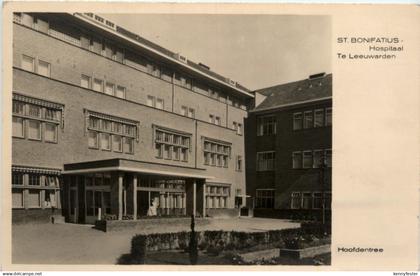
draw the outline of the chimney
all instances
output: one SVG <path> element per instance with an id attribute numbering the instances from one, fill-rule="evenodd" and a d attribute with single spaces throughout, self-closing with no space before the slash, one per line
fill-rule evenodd
<path id="1" fill-rule="evenodd" d="M 210 70 L 210 67 L 200 62 L 199 64 L 198 62 L 199 66 L 200 66 L 208 70 Z"/>
<path id="2" fill-rule="evenodd" d="M 319 73 L 311 75 L 309 77 L 310 80 L 319 78 L 324 77 L 326 73 L 324 72 L 320 73 Z"/>

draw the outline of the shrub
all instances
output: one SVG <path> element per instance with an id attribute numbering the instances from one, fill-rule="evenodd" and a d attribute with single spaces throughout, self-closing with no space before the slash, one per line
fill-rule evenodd
<path id="1" fill-rule="evenodd" d="M 133 237 L 131 245 L 131 249 L 132 263 L 137 264 L 144 264 L 145 260 L 146 251 L 147 245 L 147 237 L 142 235 L 137 235 Z"/>

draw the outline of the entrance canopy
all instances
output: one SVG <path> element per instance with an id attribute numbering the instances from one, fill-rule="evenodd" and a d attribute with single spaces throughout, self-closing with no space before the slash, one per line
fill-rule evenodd
<path id="1" fill-rule="evenodd" d="M 112 171 L 131 172 L 141 173 L 153 175 L 168 176 L 184 178 L 207 179 L 211 179 L 215 178 L 204 174 L 205 169 L 182 166 L 178 166 L 147 162 L 125 159 L 115 158 L 117 159 L 111 159 L 74 163 L 64 164 L 64 170 L 61 174 L 82 174 L 87 173 L 108 172 Z"/>

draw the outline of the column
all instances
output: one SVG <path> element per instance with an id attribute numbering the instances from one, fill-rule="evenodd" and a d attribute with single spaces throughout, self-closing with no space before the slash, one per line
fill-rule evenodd
<path id="1" fill-rule="evenodd" d="M 118 176 L 117 188 L 118 190 L 118 220 L 122 220 L 123 212 L 123 175 L 121 172 Z"/>
<path id="2" fill-rule="evenodd" d="M 132 187 L 133 195 L 132 193 L 133 207 L 133 219 L 136 220 L 137 218 L 137 175 L 135 175 L 134 174 L 132 183 Z"/>
<path id="3" fill-rule="evenodd" d="M 203 180 L 196 180 L 197 185 L 196 186 L 196 212 L 202 216 L 203 217 L 207 216 L 206 215 L 205 200 L 205 181 Z"/>
<path id="4" fill-rule="evenodd" d="M 28 209 L 28 203 L 29 191 L 28 189 L 24 189 L 23 192 L 23 203 L 24 209 Z M 28 174 L 24 174 L 23 177 L 23 184 L 26 188 L 29 184 L 29 176 Z"/>
<path id="5" fill-rule="evenodd" d="M 186 182 L 186 215 L 190 216 L 191 215 L 197 216 L 196 215 L 196 194 L 197 184 L 195 179 L 188 179 Z"/>
<path id="6" fill-rule="evenodd" d="M 41 209 L 45 209 L 45 189 L 41 189 L 40 192 L 40 201 Z M 45 181 L 45 177 L 46 176 L 42 175 L 40 177 L 40 186 L 43 187 L 44 187 L 46 182 Z"/>

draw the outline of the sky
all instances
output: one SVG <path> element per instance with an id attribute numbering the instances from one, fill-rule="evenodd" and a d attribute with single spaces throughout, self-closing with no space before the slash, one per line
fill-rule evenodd
<path id="1" fill-rule="evenodd" d="M 240 15 L 142 14 L 102 14 L 105 18 L 112 21 L 118 25 L 176 53 L 180 53 L 196 63 L 201 62 L 209 66 L 213 71 L 240 83 L 249 89 L 254 90 L 303 79 L 312 74 L 323 72 L 331 73 L 331 18 L 327 16 L 267 15 Z"/>

